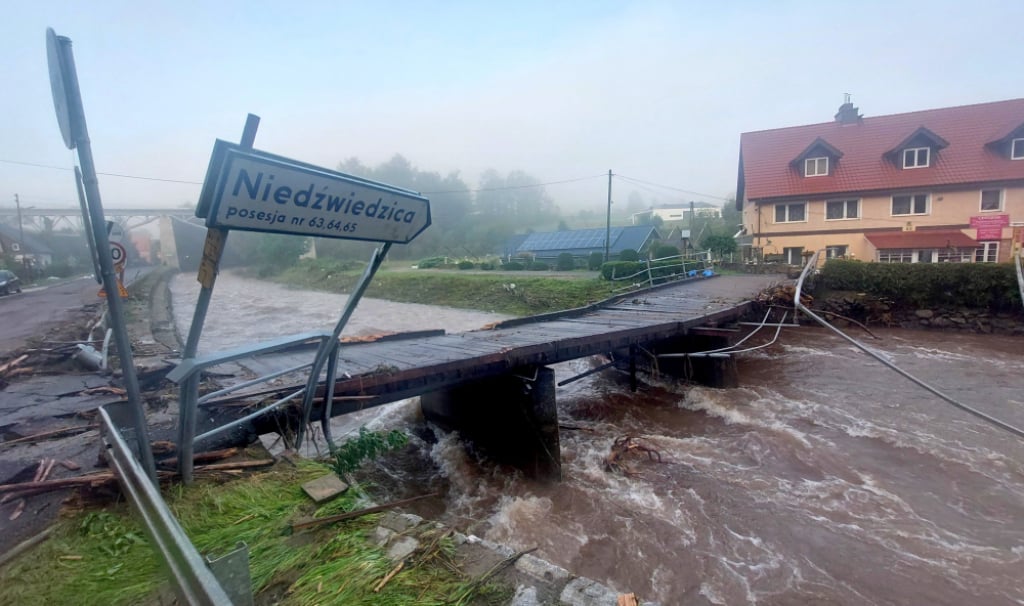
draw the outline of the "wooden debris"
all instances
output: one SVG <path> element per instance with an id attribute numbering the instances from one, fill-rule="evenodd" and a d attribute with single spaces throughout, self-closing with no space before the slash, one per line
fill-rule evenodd
<path id="1" fill-rule="evenodd" d="M 60 462 L 62 466 L 70 471 L 76 471 L 81 469 L 81 466 L 73 461 L 68 459 L 69 460 L 64 460 Z"/>
<path id="2" fill-rule="evenodd" d="M 15 493 L 22 496 L 73 487 L 87 487 L 96 488 L 116 481 L 116 475 L 112 472 L 97 472 L 76 477 L 7 484 L 0 484 L 0 494 Z M 255 460 L 197 466 L 194 470 L 196 474 L 212 472 L 229 472 L 274 465 L 274 459 Z M 177 473 L 166 471 L 158 471 L 158 478 L 162 480 L 169 480 L 177 477 Z"/>
<path id="3" fill-rule="evenodd" d="M 313 518 L 293 523 L 291 527 L 293 531 L 302 529 L 351 519 L 405 505 L 423 499 L 437 496 L 438 492 L 429 494 L 391 502 L 386 504 L 370 507 L 350 512 L 319 518 Z"/>
<path id="4" fill-rule="evenodd" d="M 194 455 L 193 459 L 194 463 L 206 463 L 226 459 L 238 454 L 239 450 L 236 446 L 225 449 L 198 453 Z M 172 457 L 158 462 L 158 466 L 172 469 L 178 466 L 178 457 Z"/>
<path id="5" fill-rule="evenodd" d="M 617 439 L 613 442 L 609 454 L 604 459 L 604 468 L 606 472 L 619 472 L 630 476 L 638 474 L 624 463 L 624 458 L 631 453 L 645 453 L 649 460 L 662 462 L 661 454 L 655 449 L 642 444 L 637 436 L 628 435 Z"/>
<path id="6" fill-rule="evenodd" d="M 40 481 L 45 481 L 49 475 L 53 468 L 56 462 L 56 460 L 51 457 L 48 461 L 46 466 L 39 480 Z"/>
<path id="7" fill-rule="evenodd" d="M 382 588 L 395 576 L 403 569 L 405 565 L 405 561 L 403 560 L 396 565 L 374 588 L 373 591 L 375 593 L 379 593 Z"/>
<path id="8" fill-rule="evenodd" d="M 0 366 L 0 376 L 5 375 L 12 369 L 18 366 L 23 362 L 28 359 L 28 354 L 24 354 L 16 358 L 1 365 Z"/>
<path id="9" fill-rule="evenodd" d="M 792 285 L 779 285 L 761 292 L 758 296 L 757 300 L 762 303 L 792 306 L 794 302 L 796 294 L 796 288 Z M 813 301 L 813 297 L 802 291 L 801 296 L 801 303 L 809 308 Z"/>
<path id="10" fill-rule="evenodd" d="M 69 427 L 15 439 L 3 442 L 0 442 L 0 448 L 20 443 L 33 442 L 54 438 L 77 432 L 82 432 L 98 428 L 98 425 L 79 426 Z"/>
<path id="11" fill-rule="evenodd" d="M 627 594 L 619 594 L 617 598 L 617 606 L 638 606 L 639 602 L 637 597 L 634 592 Z"/>
<path id="12" fill-rule="evenodd" d="M 13 512 L 9 515 L 9 520 L 12 521 L 16 519 L 21 516 L 26 506 L 26 501 L 22 498 L 18 503 Z"/>
<path id="13" fill-rule="evenodd" d="M 125 389 L 112 386 L 98 386 L 81 391 L 79 394 L 84 395 L 90 395 L 107 394 L 123 396 L 127 393 Z"/>
<path id="14" fill-rule="evenodd" d="M 47 460 L 48 459 L 44 458 L 39 461 L 36 473 L 34 475 L 33 482 L 37 482 L 41 481 L 44 470 L 46 466 Z"/>

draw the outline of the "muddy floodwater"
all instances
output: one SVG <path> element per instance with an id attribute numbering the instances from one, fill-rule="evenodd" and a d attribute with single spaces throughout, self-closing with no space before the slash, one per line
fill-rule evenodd
<path id="1" fill-rule="evenodd" d="M 738 362 L 742 387 L 724 391 L 651 378 L 632 394 L 627 378 L 611 370 L 558 389 L 564 482 L 544 485 L 469 456 L 457 436 L 425 426 L 415 399 L 394 403 L 338 424 L 342 427 L 401 428 L 412 436 L 410 447 L 373 470 L 372 483 L 381 500 L 438 491 L 442 496 L 418 505 L 417 513 L 518 549 L 538 547 L 536 554 L 574 572 L 664 604 L 900 604 L 979 605 L 1024 604 L 1024 441 L 948 405 L 821 328 L 787 328 L 776 345 L 743 355 Z M 1024 338 L 881 329 L 878 341 L 858 334 L 897 365 L 958 400 L 1019 427 L 1024 427 Z M 227 275 L 219 279 L 203 350 L 330 326 L 345 297 L 305 292 Z M 501 318 L 494 315 L 365 300 L 348 334 L 436 328 L 467 330 Z M 627 456 L 625 469 L 609 474 L 602 464 L 614 440 L 630 434 L 661 457 Z M 183 275 L 174 283 L 176 316 L 184 335 L 197 291 Z M 592 361 L 580 360 L 555 366 L 558 382 L 588 369 Z"/>

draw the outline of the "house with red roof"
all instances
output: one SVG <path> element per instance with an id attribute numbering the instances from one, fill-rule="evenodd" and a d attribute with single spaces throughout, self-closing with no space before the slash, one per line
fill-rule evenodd
<path id="1" fill-rule="evenodd" d="M 775 260 L 796 265 L 815 250 L 825 250 L 828 257 L 843 257 L 882 262 L 1008 262 L 1024 233 L 1024 98 L 874 117 L 863 117 L 848 97 L 831 122 L 745 133 L 741 137 L 736 207 L 743 212 L 743 230 L 739 241 L 748 259 Z"/>

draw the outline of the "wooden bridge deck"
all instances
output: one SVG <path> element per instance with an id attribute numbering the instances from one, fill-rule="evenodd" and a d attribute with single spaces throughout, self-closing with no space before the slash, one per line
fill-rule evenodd
<path id="1" fill-rule="evenodd" d="M 735 320 L 748 312 L 752 300 L 761 290 L 780 280 L 780 276 L 738 275 L 698 279 L 625 295 L 594 308 L 509 320 L 490 329 L 405 339 L 343 344 L 340 351 L 334 415 L 405 398 L 470 380 L 504 373 L 530 366 L 551 364 L 687 334 L 693 328 Z M 307 350 L 265 356 L 245 361 L 244 366 L 257 373 L 264 374 L 312 360 L 312 352 Z"/>

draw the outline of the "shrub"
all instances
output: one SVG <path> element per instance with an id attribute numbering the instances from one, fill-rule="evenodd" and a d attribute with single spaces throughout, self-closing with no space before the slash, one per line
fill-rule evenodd
<path id="1" fill-rule="evenodd" d="M 504 264 L 500 267 L 504 270 L 513 271 L 520 271 L 525 269 L 525 266 L 521 263 L 517 261 L 512 261 Z"/>
<path id="2" fill-rule="evenodd" d="M 349 440 L 339 446 L 335 453 L 334 471 L 340 476 L 346 473 L 351 473 L 360 467 L 362 463 L 370 459 L 375 459 L 388 452 L 404 447 L 408 443 L 408 438 L 402 431 L 394 430 L 386 433 L 369 431 L 364 426 L 360 428 L 358 437 Z"/>
<path id="3" fill-rule="evenodd" d="M 632 275 L 646 268 L 646 264 L 633 261 L 614 261 L 605 263 L 601 267 L 601 275 L 603 279 L 608 280 L 615 278 L 621 278 Z"/>
<path id="4" fill-rule="evenodd" d="M 457 267 L 461 270 L 468 270 L 473 269 L 477 266 L 471 261 L 463 260 L 458 262 Z"/>
<path id="5" fill-rule="evenodd" d="M 636 250 L 630 249 L 623 249 L 619 254 L 619 261 L 630 261 L 634 262 L 639 260 L 639 254 Z"/>
<path id="6" fill-rule="evenodd" d="M 528 269 L 532 271 L 546 271 L 550 269 L 550 267 L 547 263 L 540 261 L 535 261 L 530 263 Z"/>
<path id="7" fill-rule="evenodd" d="M 651 251 L 651 259 L 658 259 L 677 256 L 680 254 L 679 250 L 674 246 L 663 244 L 659 244 Z"/>
<path id="8" fill-rule="evenodd" d="M 418 264 L 418 268 L 423 269 L 437 268 L 445 264 L 446 258 L 442 256 L 440 257 L 432 257 L 421 260 Z"/>
<path id="9" fill-rule="evenodd" d="M 559 255 L 557 259 L 556 266 L 557 270 L 562 271 L 570 271 L 575 269 L 575 260 L 572 254 L 566 252 Z"/>
<path id="10" fill-rule="evenodd" d="M 604 256 L 602 252 L 594 252 L 590 253 L 588 260 L 588 269 L 592 271 L 596 271 L 601 269 L 602 264 L 604 263 Z"/>
<path id="11" fill-rule="evenodd" d="M 495 269 L 495 264 L 491 262 L 486 262 L 486 261 L 480 263 L 479 268 L 482 270 L 486 270 L 490 271 Z"/>
<path id="12" fill-rule="evenodd" d="M 894 303 L 919 307 L 941 305 L 999 310 L 1019 308 L 1021 303 L 1014 270 L 1011 264 L 972 263 L 910 264 L 866 263 L 859 260 L 833 260 L 827 262 L 821 273 L 821 285 L 834 290 L 853 290 L 891 299 Z"/>

